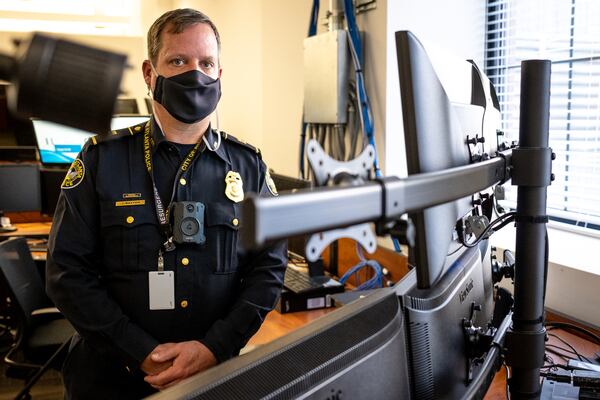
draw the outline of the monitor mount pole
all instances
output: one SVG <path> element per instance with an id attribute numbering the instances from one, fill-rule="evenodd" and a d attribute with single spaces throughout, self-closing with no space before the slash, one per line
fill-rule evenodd
<path id="1" fill-rule="evenodd" d="M 512 399 L 538 399 L 540 395 L 540 369 L 544 364 L 545 331 L 543 318 L 547 261 L 544 253 L 547 217 L 546 213 L 547 187 L 554 178 L 551 172 L 551 162 L 555 157 L 548 145 L 551 61 L 547 60 L 528 60 L 521 63 L 521 83 L 519 145 L 512 153 L 512 184 L 518 186 L 517 201 L 514 294 L 515 300 L 512 324 L 506 336 L 506 362 L 512 369 L 512 377 L 509 382 Z"/>

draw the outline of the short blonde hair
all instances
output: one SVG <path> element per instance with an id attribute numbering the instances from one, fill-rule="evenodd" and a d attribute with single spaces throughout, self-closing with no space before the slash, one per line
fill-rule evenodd
<path id="1" fill-rule="evenodd" d="M 215 35 L 217 41 L 219 52 L 221 47 L 220 36 L 216 27 L 210 18 L 203 13 L 197 10 L 188 8 L 176 9 L 165 13 L 156 20 L 149 29 L 147 35 L 148 57 L 155 66 L 161 46 L 161 32 L 167 28 L 169 33 L 180 33 L 188 27 L 200 23 L 208 24 L 212 29 Z"/>

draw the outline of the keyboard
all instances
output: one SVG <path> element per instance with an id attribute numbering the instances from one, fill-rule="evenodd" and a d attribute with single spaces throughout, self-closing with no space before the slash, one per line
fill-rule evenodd
<path id="1" fill-rule="evenodd" d="M 326 276 L 314 277 L 310 277 L 306 271 L 302 271 L 291 267 L 287 267 L 284 280 L 284 287 L 289 290 L 295 293 L 303 293 L 320 290 L 328 288 L 333 288 L 336 293 L 338 290 L 344 286 L 339 282 Z"/>

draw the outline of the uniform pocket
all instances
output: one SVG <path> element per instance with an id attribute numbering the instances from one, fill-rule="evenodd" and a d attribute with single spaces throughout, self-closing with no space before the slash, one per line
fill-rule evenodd
<path id="1" fill-rule="evenodd" d="M 146 261 L 144 255 L 150 253 L 155 255 L 160 245 L 160 237 L 157 233 L 157 223 L 154 211 L 149 205 L 141 206 L 117 207 L 114 202 L 103 202 L 100 219 L 102 231 L 103 251 L 107 268 L 119 270 L 130 269 L 148 268 L 150 265 L 139 265 Z"/>
<path id="2" fill-rule="evenodd" d="M 233 203 L 211 203 L 207 205 L 206 214 L 206 226 L 207 248 L 213 272 L 219 274 L 228 274 L 236 271 L 238 266 L 237 241 L 238 243 L 238 230 L 240 223 L 239 211 Z"/>

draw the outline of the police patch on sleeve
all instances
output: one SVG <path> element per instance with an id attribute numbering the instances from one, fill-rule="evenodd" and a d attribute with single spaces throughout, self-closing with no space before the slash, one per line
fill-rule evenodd
<path id="1" fill-rule="evenodd" d="M 69 189 L 73 188 L 77 186 L 82 182 L 85 175 L 85 167 L 82 161 L 78 158 L 73 161 L 62 183 L 61 188 L 64 189 Z"/>
<path id="2" fill-rule="evenodd" d="M 267 169 L 265 178 L 267 186 L 269 190 L 273 196 L 278 196 L 278 194 L 276 186 L 268 170 Z"/>

